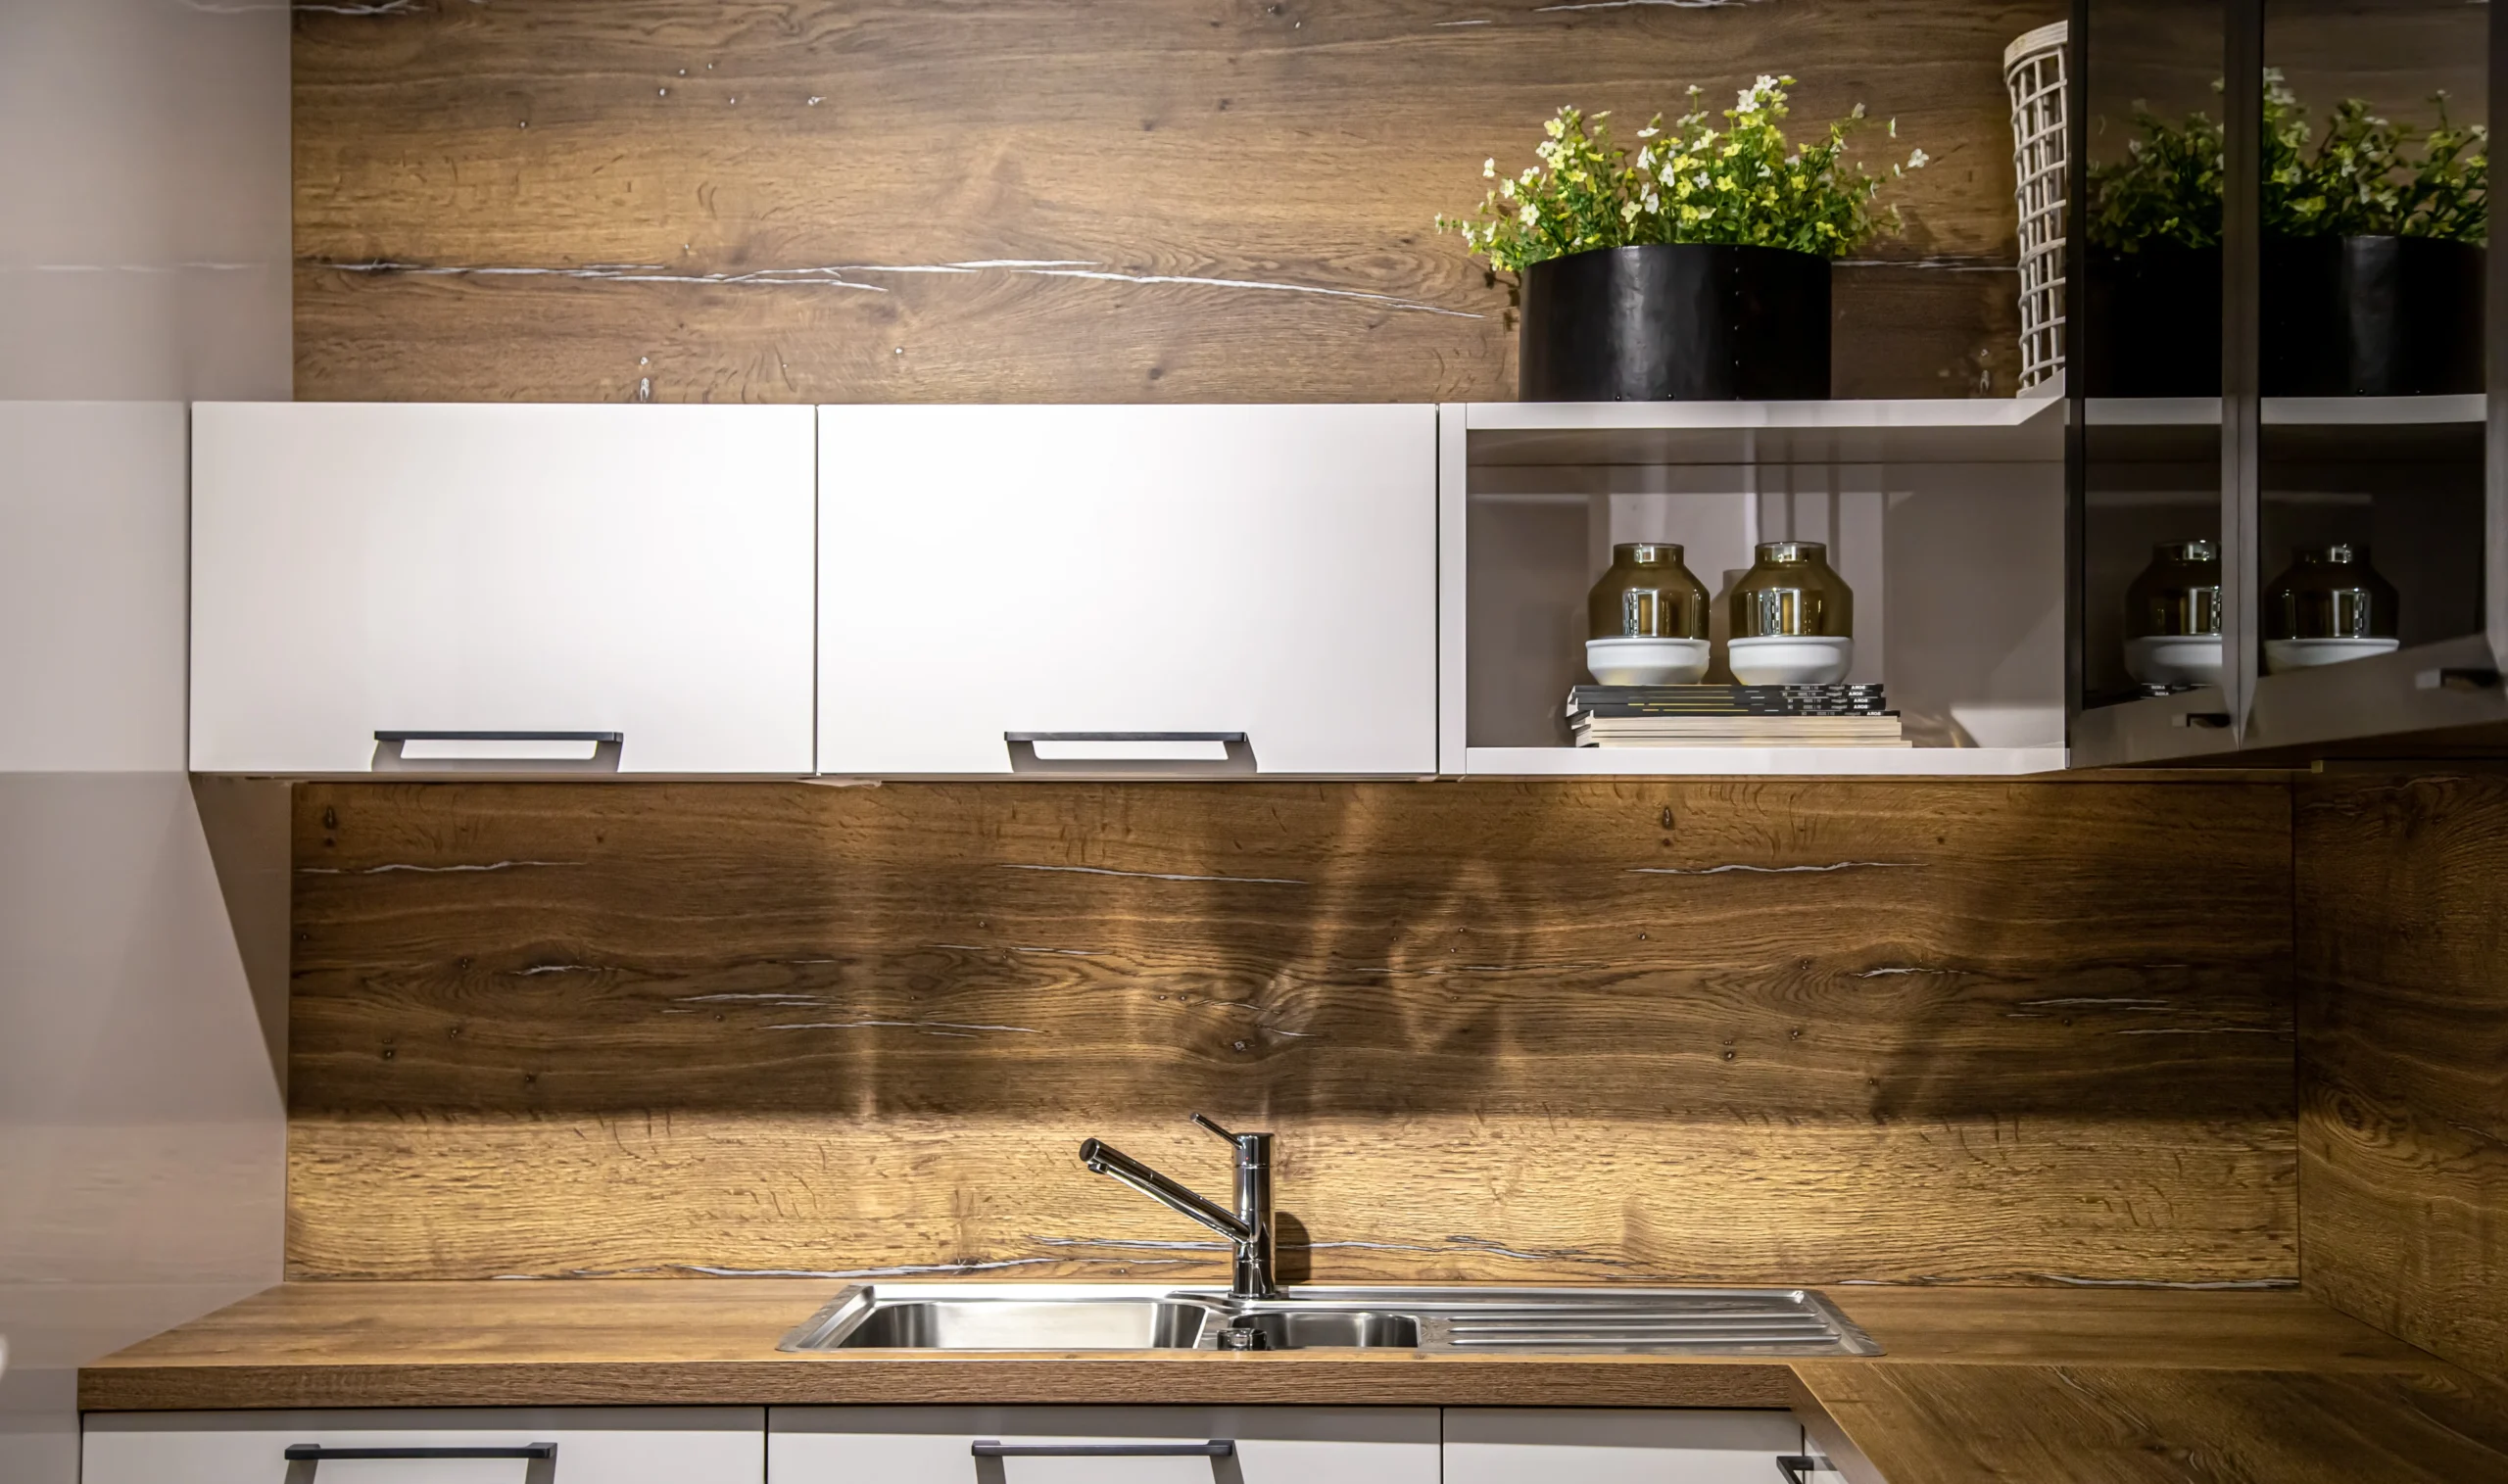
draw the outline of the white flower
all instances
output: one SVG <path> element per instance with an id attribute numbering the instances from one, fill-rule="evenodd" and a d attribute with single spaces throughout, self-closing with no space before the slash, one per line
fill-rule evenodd
<path id="1" fill-rule="evenodd" d="M 1921 168 L 1929 163 L 1931 158 L 1922 148 L 1918 146 L 1912 153 L 1907 163 L 1907 168 Z"/>
<path id="2" fill-rule="evenodd" d="M 1483 172 L 1484 178 L 1496 178 L 1494 156 L 1484 161 L 1484 168 Z"/>
<path id="3" fill-rule="evenodd" d="M 1537 208 L 1532 203 L 1525 203 L 1519 214 L 1519 219 L 1525 228 L 1536 226 L 1539 215 Z"/>
<path id="4" fill-rule="evenodd" d="M 1661 131 L 1658 127 L 1649 126 L 1638 131 L 1637 136 L 1642 139 L 1650 139 L 1656 137 Z"/>

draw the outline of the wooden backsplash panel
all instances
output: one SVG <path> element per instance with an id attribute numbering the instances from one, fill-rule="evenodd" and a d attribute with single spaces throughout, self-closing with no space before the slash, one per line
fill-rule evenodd
<path id="1" fill-rule="evenodd" d="M 2295 814 L 2297 966 L 2300 987 L 2301 1142 L 2306 1287 L 2329 1302 L 2400 1337 L 2476 1369 L 2508 1376 L 2508 778 L 2488 775 L 2406 779 L 2336 778 L 2301 785 Z"/>
<path id="2" fill-rule="evenodd" d="M 1454 0 L 1168 0 L 787 3 L 783 0 L 513 0 L 396 4 L 301 8 L 295 18 L 296 387 L 304 399 L 771 401 L 1420 401 L 1512 396 L 1514 337 L 1507 297 L 1432 220 L 1477 203 L 1483 157 L 1528 165 L 1540 121 L 1564 102 L 1613 111 L 1631 128 L 1698 82 L 1714 108 L 1761 71 L 1801 76 L 1794 127 L 1805 135 L 1860 100 L 1901 129 L 1864 135 L 1880 166 L 1921 144 L 1935 163 L 1892 189 L 1909 227 L 1839 273 L 1836 391 L 1845 396 L 2008 394 L 2017 371 L 2011 141 L 1999 59 L 2008 39 L 2064 12 L 2059 0 L 1750 0 L 1746 3 L 1560 5 Z"/>
<path id="3" fill-rule="evenodd" d="M 299 1276 L 471 1277 L 519 1273 L 966 1269 L 1028 1275 L 1217 1274 L 1220 1257 L 1190 1225 L 1077 1165 L 1076 1142 L 1096 1133 L 1195 1182 L 1224 1189 L 1224 1149 L 1182 1123 L 1190 1111 L 1278 1131 L 1292 1262 L 1318 1278 L 2276 1282 L 2294 1275 L 2288 790 L 2245 783 L 1752 782 L 1658 784 L 1007 785 L 317 785 L 299 789 L 289 1259 Z"/>

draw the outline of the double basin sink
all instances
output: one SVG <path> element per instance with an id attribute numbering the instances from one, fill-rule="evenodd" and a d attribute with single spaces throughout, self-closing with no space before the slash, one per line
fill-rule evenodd
<path id="1" fill-rule="evenodd" d="M 1878 1354 L 1880 1349 L 1819 1294 L 1793 1289 L 1384 1287 L 1302 1289 L 1276 1299 L 1242 1300 L 1221 1291 L 1126 1284 L 908 1284 L 852 1285 L 784 1338 L 779 1348 L 787 1352 L 928 1351 L 1282 1351 L 1338 1348 L 1454 1354 L 1614 1354 L 1831 1356 Z"/>

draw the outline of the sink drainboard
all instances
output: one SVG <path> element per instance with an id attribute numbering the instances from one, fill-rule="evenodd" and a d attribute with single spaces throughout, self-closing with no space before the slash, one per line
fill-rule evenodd
<path id="1" fill-rule="evenodd" d="M 1647 1306 L 1620 1308 L 1602 1305 L 1560 1311 L 1516 1310 L 1484 1313 L 1453 1313 L 1423 1319 L 1423 1336 L 1428 1346 L 1463 1352 L 1552 1352 L 1606 1353 L 1620 1352 L 1849 1354 L 1865 1353 L 1870 1342 L 1831 1314 L 1786 1295 L 1770 1295 L 1765 1301 L 1694 1310 Z"/>

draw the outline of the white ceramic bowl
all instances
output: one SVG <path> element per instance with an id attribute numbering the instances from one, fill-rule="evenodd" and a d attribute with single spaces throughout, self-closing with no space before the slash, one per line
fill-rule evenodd
<path id="1" fill-rule="evenodd" d="M 2223 684 L 2223 641 L 2219 636 L 2148 636 L 2125 641 L 2124 663 L 2128 674 L 2139 684 L 2158 686 L 2217 686 Z"/>
<path id="2" fill-rule="evenodd" d="M 2395 638 L 2319 638 L 2306 639 L 2267 640 L 2263 646 L 2267 672 L 2277 673 L 2342 662 L 2393 652 L 2399 646 Z"/>
<path id="3" fill-rule="evenodd" d="M 1845 681 L 1853 661 L 1853 641 L 1847 637 L 1764 636 L 1729 640 L 1729 664 L 1736 681 L 1745 685 L 1800 685 L 1836 684 Z"/>
<path id="4" fill-rule="evenodd" d="M 1643 686 L 1694 684 L 1703 679 L 1711 659 L 1711 646 L 1708 641 L 1676 638 L 1607 638 L 1586 642 L 1587 666 L 1598 683 L 1605 686 Z"/>

